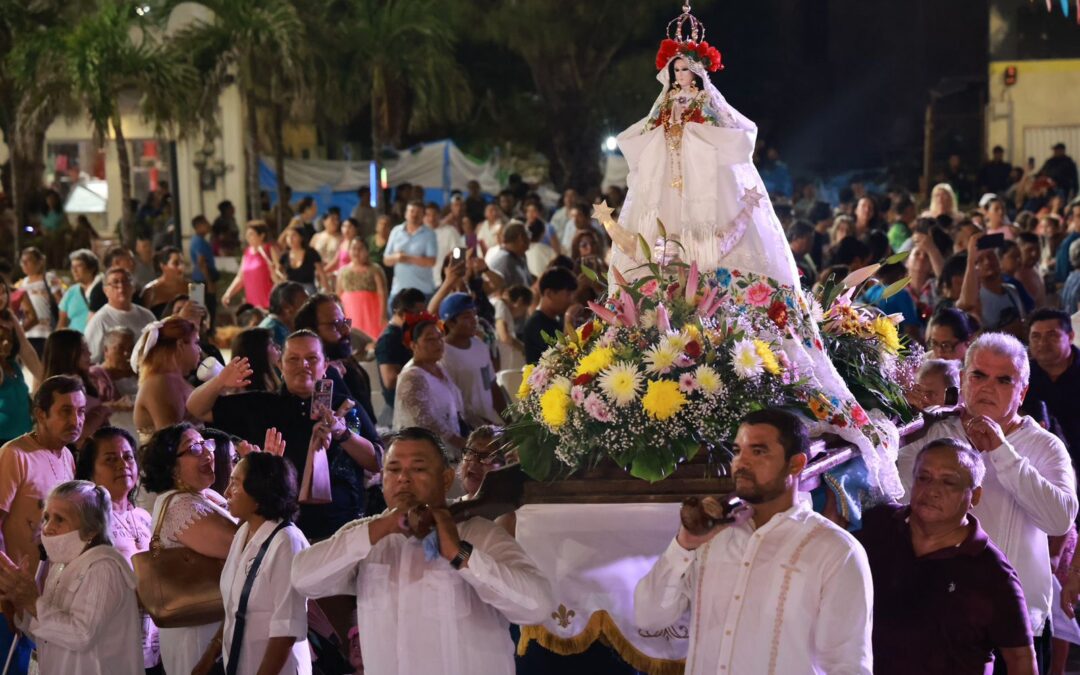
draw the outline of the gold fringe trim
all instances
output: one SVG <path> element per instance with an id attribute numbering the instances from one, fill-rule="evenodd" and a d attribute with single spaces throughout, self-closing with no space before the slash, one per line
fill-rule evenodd
<path id="1" fill-rule="evenodd" d="M 605 610 L 598 610 L 592 614 L 583 631 L 574 637 L 565 638 L 554 635 L 542 626 L 522 626 L 517 652 L 518 656 L 524 656 L 530 642 L 534 640 L 546 649 L 561 655 L 571 655 L 581 653 L 598 640 L 614 649 L 630 666 L 649 675 L 682 675 L 685 668 L 685 660 L 658 659 L 648 656 L 636 648 L 627 638 L 622 635 L 616 624 Z"/>

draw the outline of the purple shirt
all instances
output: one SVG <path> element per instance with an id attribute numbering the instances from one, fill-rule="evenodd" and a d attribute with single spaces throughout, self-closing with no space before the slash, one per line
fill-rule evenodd
<path id="1" fill-rule="evenodd" d="M 1016 573 L 973 516 L 967 515 L 972 527 L 967 538 L 957 546 L 915 557 L 908 521 L 909 508 L 888 503 L 865 512 L 862 530 L 855 534 L 866 550 L 874 581 L 873 654 L 876 675 L 940 674 L 945 675 L 988 674 L 993 672 L 993 649 L 1031 646 L 1032 640 L 1024 596 Z"/>

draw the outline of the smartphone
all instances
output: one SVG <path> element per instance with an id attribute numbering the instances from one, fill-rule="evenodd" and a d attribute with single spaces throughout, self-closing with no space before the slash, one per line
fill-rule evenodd
<path id="1" fill-rule="evenodd" d="M 978 240 L 977 249 L 980 250 L 998 249 L 1005 243 L 1005 237 L 1003 233 L 998 233 L 984 236 Z"/>
<path id="2" fill-rule="evenodd" d="M 316 381 L 311 400 L 311 414 L 313 418 L 321 414 L 322 410 L 332 410 L 333 381 L 329 379 L 321 379 Z"/>
<path id="3" fill-rule="evenodd" d="M 452 251 L 452 259 L 455 261 L 459 261 L 463 259 L 464 255 L 464 250 L 460 247 L 455 247 Z"/>
<path id="4" fill-rule="evenodd" d="M 205 284 L 201 283 L 188 283 L 188 294 L 190 299 L 205 308 L 206 304 L 205 295 L 206 295 L 205 288 Z"/>

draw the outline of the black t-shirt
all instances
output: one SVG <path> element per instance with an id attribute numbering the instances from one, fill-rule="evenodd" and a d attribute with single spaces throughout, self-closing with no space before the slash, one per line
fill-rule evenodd
<path id="1" fill-rule="evenodd" d="M 104 291 L 104 284 L 102 279 L 98 279 L 90 288 L 88 296 L 88 307 L 91 312 L 97 312 L 107 304 L 107 298 Z"/>
<path id="2" fill-rule="evenodd" d="M 1030 370 L 1030 386 L 1027 396 L 1028 400 L 1040 400 L 1045 402 L 1048 412 L 1061 426 L 1069 452 L 1073 459 L 1074 466 L 1080 466 L 1080 415 L 1076 415 L 1077 403 L 1080 398 L 1080 349 L 1074 346 L 1071 349 L 1071 364 L 1067 370 L 1058 377 L 1056 381 L 1052 381 L 1045 371 L 1032 359 Z"/>
<path id="3" fill-rule="evenodd" d="M 375 357 L 378 365 L 388 364 L 403 367 L 412 357 L 412 352 L 403 345 L 403 328 L 392 324 L 388 324 L 378 338 L 375 347 Z M 380 384 L 386 405 L 392 409 L 394 402 L 395 390 L 387 388 L 382 379 L 380 370 Z"/>
<path id="4" fill-rule="evenodd" d="M 522 333 L 525 350 L 526 364 L 536 364 L 543 353 L 549 346 L 542 337 L 544 331 L 553 338 L 557 331 L 561 331 L 564 325 L 561 317 L 553 319 L 537 309 L 526 321 Z"/>
<path id="5" fill-rule="evenodd" d="M 246 392 L 218 398 L 213 407 L 213 426 L 253 443 L 262 445 L 267 428 L 276 427 L 285 440 L 285 456 L 296 467 L 298 483 L 302 477 L 311 433 L 315 423 L 310 417 L 310 398 L 295 396 L 283 388 L 277 392 Z M 341 526 L 364 515 L 365 499 L 364 472 L 340 445 L 332 441 L 327 454 L 331 477 L 332 502 L 324 505 L 302 505 L 297 525 L 310 541 L 321 540 L 333 535 Z M 355 406 L 346 417 L 349 428 L 373 443 L 379 443 L 378 434 L 367 412 L 360 406 Z M 333 405 L 335 411 L 348 397 L 335 386 Z"/>
<path id="6" fill-rule="evenodd" d="M 316 281 L 316 277 L 315 264 L 321 262 L 321 258 L 317 251 L 310 248 L 305 248 L 303 262 L 298 268 L 293 268 L 290 264 L 288 251 L 284 252 L 280 258 L 280 263 L 288 280 L 307 285 L 314 285 Z"/>

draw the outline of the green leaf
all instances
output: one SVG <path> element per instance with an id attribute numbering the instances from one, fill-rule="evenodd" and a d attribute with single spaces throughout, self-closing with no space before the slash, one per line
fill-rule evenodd
<path id="1" fill-rule="evenodd" d="M 891 284 L 884 290 L 882 298 L 887 299 L 891 297 L 906 288 L 910 281 L 910 277 L 905 277 Z"/>
<path id="2" fill-rule="evenodd" d="M 665 227 L 660 218 L 657 218 L 657 222 L 658 230 L 662 237 L 666 240 L 668 236 L 667 231 Z"/>
<path id="3" fill-rule="evenodd" d="M 599 279 L 595 271 L 586 265 L 582 265 L 581 270 L 582 274 L 593 283 L 599 283 Z"/>
<path id="4" fill-rule="evenodd" d="M 885 264 L 895 264 L 904 261 L 910 254 L 912 250 L 909 250 L 896 253 L 885 260 Z"/>
<path id="5" fill-rule="evenodd" d="M 638 236 L 639 244 L 644 256 L 647 261 L 652 262 L 652 251 L 650 246 L 643 236 L 639 232 Z"/>
<path id="6" fill-rule="evenodd" d="M 651 448 L 636 454 L 630 468 L 631 475 L 638 478 L 654 482 L 664 479 L 674 471 L 675 463 L 669 453 L 657 448 Z"/>

